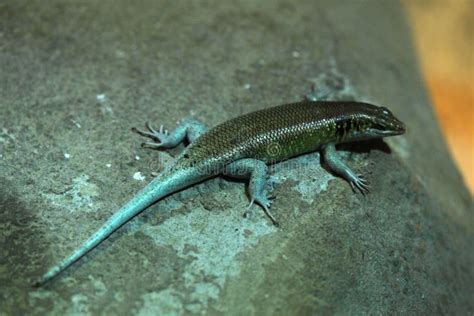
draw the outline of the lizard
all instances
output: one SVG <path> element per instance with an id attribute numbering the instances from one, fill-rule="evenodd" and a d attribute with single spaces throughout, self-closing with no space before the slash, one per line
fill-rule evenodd
<path id="1" fill-rule="evenodd" d="M 358 190 L 365 194 L 369 192 L 369 182 L 361 175 L 354 172 L 337 154 L 335 144 L 399 135 L 405 133 L 405 126 L 388 108 L 362 102 L 350 101 L 317 101 L 307 98 L 303 101 L 263 109 L 236 117 L 207 130 L 203 124 L 193 119 L 183 120 L 171 133 L 164 129 L 163 124 L 157 131 L 146 122 L 147 131 L 131 128 L 136 133 L 154 140 L 145 142 L 141 145 L 158 149 L 166 149 L 176 147 L 187 139 L 190 143 L 177 157 L 175 161 L 168 166 L 106 221 L 95 233 L 67 257 L 49 270 L 33 285 L 37 287 L 43 285 L 73 264 L 103 241 L 116 230 L 152 204 L 169 195 L 215 176 L 222 175 L 249 180 L 249 208 L 254 204 L 258 204 L 273 223 L 278 226 L 278 222 L 269 209 L 271 202 L 267 195 L 266 185 L 269 165 L 300 155 L 314 151 L 320 150 L 326 163 L 331 171 L 349 182 L 354 191 Z"/>

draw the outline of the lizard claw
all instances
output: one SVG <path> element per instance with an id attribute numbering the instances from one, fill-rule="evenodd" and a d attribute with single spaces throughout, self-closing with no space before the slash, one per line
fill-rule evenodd
<path id="1" fill-rule="evenodd" d="M 168 130 L 164 129 L 164 125 L 160 125 L 160 127 L 159 131 L 153 130 L 148 124 L 147 126 L 151 132 L 152 131 L 157 137 L 158 138 L 169 135 L 169 134 Z"/>
<path id="2" fill-rule="evenodd" d="M 148 148 L 161 148 L 162 146 L 162 144 L 161 143 L 147 142 L 143 142 L 142 144 L 141 142 L 141 147 L 143 148 L 147 147 Z"/>
<path id="3" fill-rule="evenodd" d="M 169 141 L 170 136 L 169 131 L 165 129 L 163 125 L 160 125 L 160 126 L 159 130 L 155 130 L 147 121 L 145 125 L 148 131 L 143 131 L 136 128 L 132 128 L 132 131 L 137 133 L 145 137 L 151 138 L 155 142 L 146 142 L 142 143 L 142 147 L 160 148 L 164 147 L 166 148 Z"/>
<path id="4" fill-rule="evenodd" d="M 280 226 L 278 222 L 275 218 L 270 211 L 270 207 L 271 203 L 270 199 L 264 196 L 261 196 L 257 197 L 253 197 L 247 209 L 247 210 L 244 214 L 244 216 L 249 214 L 250 213 L 250 209 L 254 203 L 259 204 L 263 209 L 266 214 L 271 220 L 273 224 L 277 227 Z"/>
<path id="5" fill-rule="evenodd" d="M 370 188 L 371 188 L 368 181 L 361 175 L 359 174 L 357 174 L 355 178 L 350 183 L 351 186 L 354 192 L 357 190 L 358 190 L 364 195 L 368 194 L 370 192 Z"/>

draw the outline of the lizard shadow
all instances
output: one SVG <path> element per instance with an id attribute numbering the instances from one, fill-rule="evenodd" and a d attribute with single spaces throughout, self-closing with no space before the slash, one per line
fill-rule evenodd
<path id="1" fill-rule="evenodd" d="M 358 154 L 367 154 L 373 150 L 377 150 L 389 154 L 393 151 L 391 149 L 388 145 L 383 139 L 373 139 L 361 141 L 344 143 L 336 145 L 338 152 L 348 152 L 351 154 L 357 153 Z M 246 194 L 249 195 L 248 189 L 249 179 L 244 177 L 242 178 L 233 177 L 225 174 L 222 174 L 219 176 L 229 182 L 236 183 L 244 183 L 246 187 Z M 340 177 L 333 172 L 325 162 L 322 154 L 320 154 L 319 159 L 321 166 L 328 172 L 337 177 Z M 307 153 L 290 158 L 295 158 L 300 156 L 307 155 Z M 321 152 L 321 150 L 316 150 L 310 154 L 317 152 Z"/>
<path id="2" fill-rule="evenodd" d="M 346 151 L 354 153 L 368 153 L 372 150 L 378 150 L 383 152 L 389 155 L 392 151 L 388 144 L 384 140 L 380 138 L 381 139 L 375 139 L 367 140 L 352 142 L 344 143 L 337 145 L 336 144 L 336 148 L 341 151 Z"/>
<path id="3" fill-rule="evenodd" d="M 3 177 L 0 177 L 0 226 L 4 225 L 0 231 L 0 250 L 1 256 L 0 263 L 2 263 L 4 269 L 0 269 L 0 278 L 3 283 L 0 287 L 0 292 L 2 287 L 21 294 L 21 299 L 26 299 L 25 295 L 32 289 L 28 285 L 42 270 L 50 255 L 48 245 L 51 241 L 45 232 L 54 231 L 54 228 L 47 228 L 48 220 L 49 215 L 47 211 L 39 211 L 45 208 L 44 204 L 28 196 L 24 193 L 20 193 L 16 188 L 18 184 Z M 7 297 L 5 303 L 13 303 Z M 17 282 L 20 278 L 21 282 Z"/>
<path id="4" fill-rule="evenodd" d="M 344 143 L 336 145 L 337 152 L 348 152 L 350 157 L 353 153 L 362 154 L 369 154 L 373 150 L 377 150 L 387 154 L 391 154 L 393 152 L 389 146 L 384 140 L 380 138 L 381 139 L 374 139 L 352 142 Z M 329 167 L 325 161 L 324 155 L 320 155 L 320 162 L 322 167 L 328 172 L 336 177 L 341 178 L 341 176 L 337 174 Z"/>

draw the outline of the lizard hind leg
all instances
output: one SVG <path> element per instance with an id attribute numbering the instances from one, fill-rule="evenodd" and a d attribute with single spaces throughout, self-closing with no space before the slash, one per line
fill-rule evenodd
<path id="1" fill-rule="evenodd" d="M 191 119 L 186 119 L 179 123 L 175 130 L 170 132 L 161 125 L 159 129 L 155 130 L 147 121 L 146 125 L 147 131 L 143 131 L 136 128 L 132 128 L 132 132 L 133 131 L 145 137 L 151 138 L 154 142 L 146 142 L 142 143 L 142 147 L 143 146 L 154 148 L 162 148 L 166 149 L 175 147 L 181 143 L 187 138 L 191 143 L 206 131 L 206 129 L 203 124 L 195 120 Z"/>
<path id="2" fill-rule="evenodd" d="M 246 213 L 247 213 L 254 203 L 260 205 L 266 214 L 271 220 L 274 225 L 279 226 L 278 222 L 272 214 L 270 210 L 271 201 L 269 197 L 267 197 L 265 188 L 267 183 L 267 177 L 268 167 L 263 161 L 255 159 L 241 159 L 230 164 L 225 168 L 224 174 L 235 178 L 245 179 L 249 179 L 249 183 L 250 203 Z"/>

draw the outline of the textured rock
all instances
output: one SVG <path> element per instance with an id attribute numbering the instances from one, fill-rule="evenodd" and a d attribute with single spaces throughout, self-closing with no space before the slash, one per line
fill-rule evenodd
<path id="1" fill-rule="evenodd" d="M 0 6 L 0 314 L 158 314 L 274 314 L 356 313 L 465 314 L 474 312 L 472 298 L 474 279 L 472 200 L 448 154 L 419 75 L 403 12 L 395 2 L 269 1 L 228 2 L 84 1 L 74 3 L 59 1 L 5 1 Z M 217 178 L 162 200 L 119 230 L 98 248 L 44 289 L 32 289 L 29 283 L 81 243 L 123 203 L 173 159 L 179 148 L 168 153 L 140 149 L 140 139 L 128 130 L 149 120 L 172 128 L 181 117 L 193 115 L 210 126 L 251 110 L 301 99 L 313 82 L 322 93 L 331 92 L 339 98 L 354 99 L 388 106 L 408 127 L 407 136 L 343 147 L 345 157 L 354 168 L 366 174 L 374 189 L 367 197 L 352 193 L 347 183 L 322 169 L 318 152 L 276 165 L 271 179 L 275 182 L 273 211 L 283 226 L 276 230 L 257 207 L 250 219 L 241 218 L 248 202 L 242 184 Z"/>

